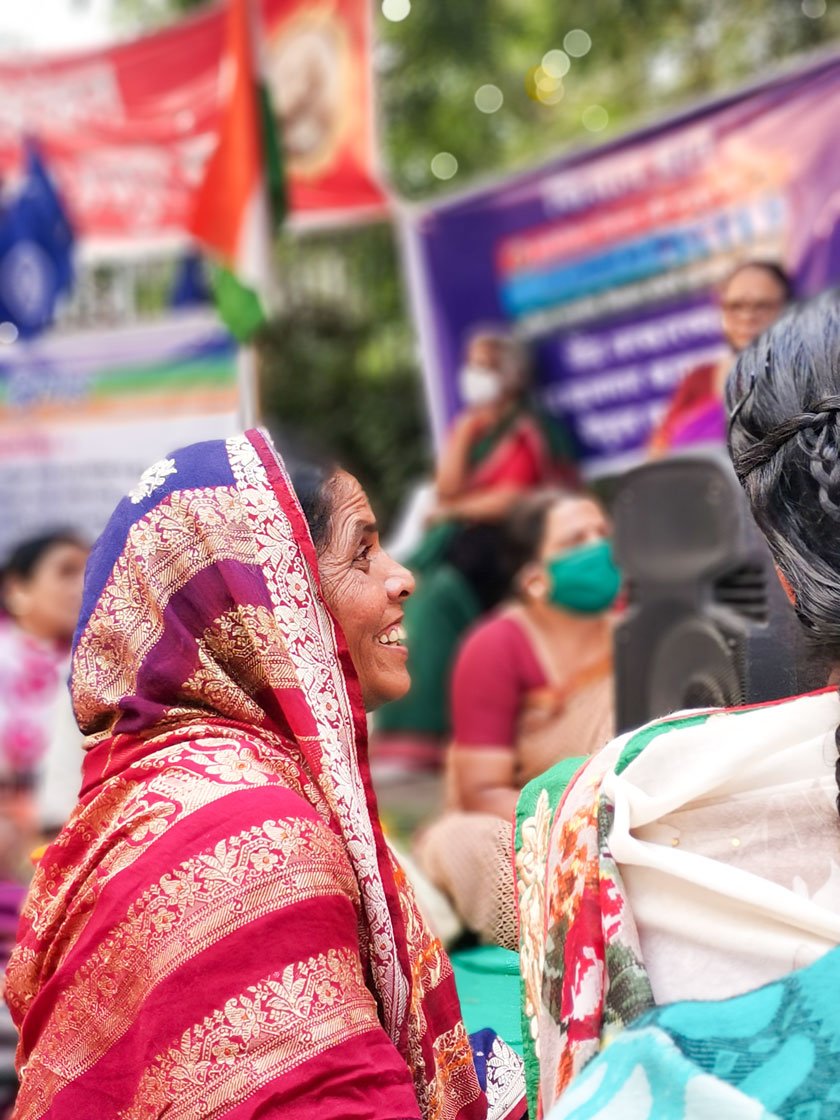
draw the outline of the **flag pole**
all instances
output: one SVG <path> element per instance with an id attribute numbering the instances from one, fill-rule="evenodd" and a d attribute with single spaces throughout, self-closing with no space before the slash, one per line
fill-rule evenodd
<path id="1" fill-rule="evenodd" d="M 260 423 L 259 393 L 257 351 L 253 343 L 249 342 L 238 347 L 236 368 L 239 402 L 239 418 L 242 429 L 252 428 Z"/>

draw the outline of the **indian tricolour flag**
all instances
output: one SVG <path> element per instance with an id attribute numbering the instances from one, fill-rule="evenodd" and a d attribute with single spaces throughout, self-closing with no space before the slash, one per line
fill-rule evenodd
<path id="1" fill-rule="evenodd" d="M 220 317 L 240 341 L 247 341 L 266 318 L 271 301 L 273 232 L 283 213 L 283 182 L 275 120 L 266 89 L 260 78 L 254 39 L 254 23 L 250 0 L 229 0 L 226 37 L 221 74 L 222 104 L 217 146 L 207 165 L 197 196 L 190 228 L 217 264 L 212 281 Z"/>

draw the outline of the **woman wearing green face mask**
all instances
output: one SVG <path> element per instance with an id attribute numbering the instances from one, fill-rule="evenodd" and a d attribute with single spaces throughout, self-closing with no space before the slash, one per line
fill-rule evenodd
<path id="1" fill-rule="evenodd" d="M 425 833 L 417 847 L 421 865 L 434 882 L 447 893 L 467 926 L 486 940 L 512 944 L 513 914 L 489 881 L 508 881 L 512 819 L 520 791 L 527 782 L 560 760 L 593 754 L 613 736 L 612 609 L 620 589 L 620 575 L 613 561 L 609 526 L 601 507 L 592 498 L 542 492 L 524 500 L 508 523 L 511 593 L 504 606 L 473 629 L 460 650 L 453 675 L 452 698 L 453 741 L 448 754 L 448 812 Z"/>

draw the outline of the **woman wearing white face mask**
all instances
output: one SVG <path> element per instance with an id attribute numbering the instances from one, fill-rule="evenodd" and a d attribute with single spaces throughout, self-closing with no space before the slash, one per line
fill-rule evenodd
<path id="1" fill-rule="evenodd" d="M 405 615 L 413 687 L 407 697 L 378 712 L 373 748 L 380 762 L 386 760 L 404 767 L 439 765 L 450 728 L 447 694 L 448 677 L 457 642 L 467 626 L 483 612 L 496 605 L 505 591 L 503 578 L 497 570 L 498 524 L 525 492 L 561 478 L 568 483 L 577 480 L 569 454 L 558 453 L 556 430 L 532 408 L 528 399 L 524 356 L 519 346 L 507 335 L 485 331 L 474 335 L 467 346 L 466 361 L 458 380 L 463 409 L 451 426 L 439 459 L 436 475 L 436 501 L 425 537 L 416 551 L 405 560 L 419 581 L 415 600 Z"/>
<path id="2" fill-rule="evenodd" d="M 506 336 L 483 333 L 474 336 L 468 345 L 465 364 L 459 376 L 459 391 L 464 408 L 451 427 L 439 459 L 436 477 L 437 506 L 432 515 L 434 521 L 462 520 L 495 521 L 505 515 L 523 490 L 549 482 L 557 473 L 549 430 L 528 406 L 524 359 L 518 345 Z"/>

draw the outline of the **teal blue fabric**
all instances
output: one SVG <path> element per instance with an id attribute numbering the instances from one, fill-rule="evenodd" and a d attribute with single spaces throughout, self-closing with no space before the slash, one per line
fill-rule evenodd
<path id="1" fill-rule="evenodd" d="M 709 1116 L 713 1120 L 767 1120 L 839 1120 L 840 1109 L 840 947 L 808 967 L 745 995 L 722 1001 L 674 1003 L 644 1013 L 587 1065 L 549 1115 L 549 1120 L 606 1120 L 639 1114 L 669 1120 Z"/>
<path id="2" fill-rule="evenodd" d="M 477 948 L 455 952 L 450 955 L 465 1025 L 468 1033 L 473 1034 L 489 1026 L 522 1057 L 523 1051 L 520 1006 L 519 954 L 494 946 L 483 946 Z"/>

